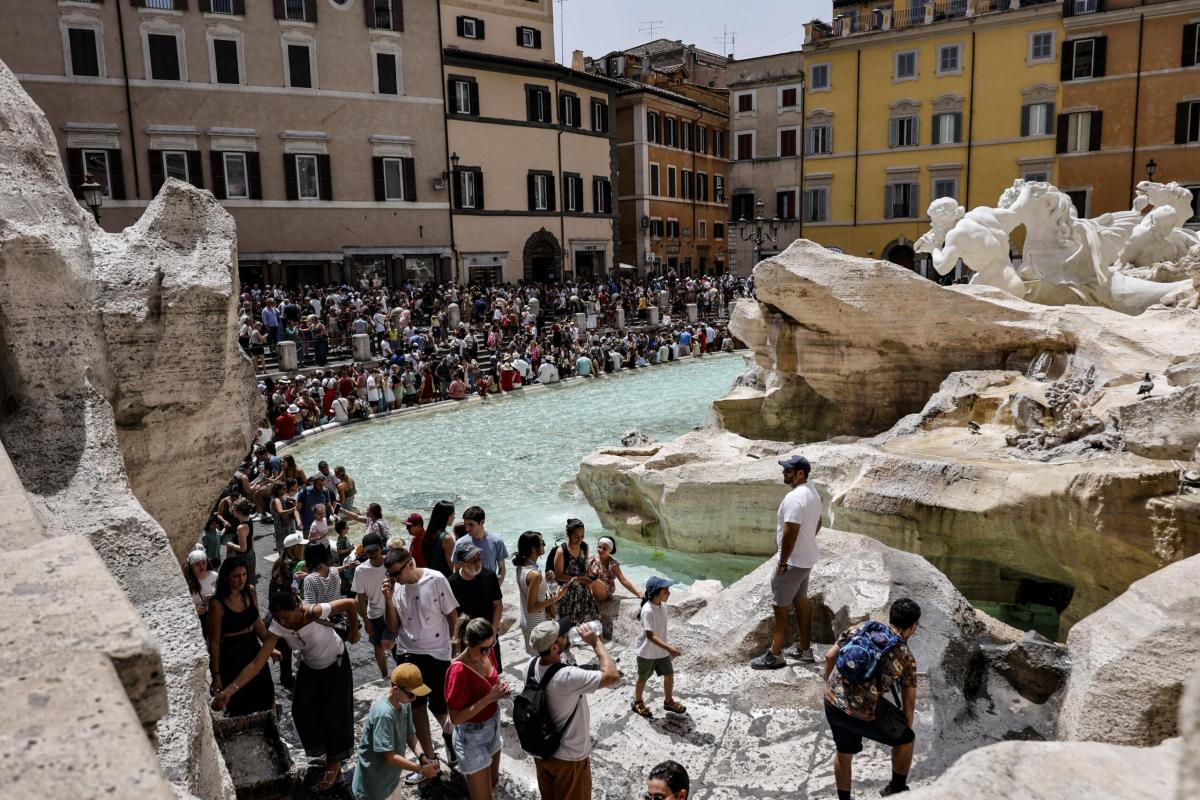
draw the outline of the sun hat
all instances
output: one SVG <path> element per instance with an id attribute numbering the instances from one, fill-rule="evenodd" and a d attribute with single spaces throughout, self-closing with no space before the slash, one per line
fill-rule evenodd
<path id="1" fill-rule="evenodd" d="M 287 409 L 287 413 L 291 414 L 295 414 L 300 413 L 300 408 L 294 404 L 290 404 Z"/>

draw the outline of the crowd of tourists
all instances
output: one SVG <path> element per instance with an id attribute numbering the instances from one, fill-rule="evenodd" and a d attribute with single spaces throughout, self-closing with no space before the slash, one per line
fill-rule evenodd
<path id="1" fill-rule="evenodd" d="M 654 574 L 640 588 L 621 570 L 616 539 L 601 535 L 590 548 L 584 523 L 568 518 L 557 544 L 537 530 L 520 534 L 514 554 L 488 526 L 486 510 L 474 504 L 461 512 L 448 500 L 406 515 L 402 531 L 393 531 L 378 503 L 359 508 L 356 483 L 344 468 L 321 462 L 309 477 L 289 458 L 259 444 L 223 492 L 184 571 L 209 642 L 214 707 L 234 716 L 275 708 L 275 688 L 267 663 L 278 657 L 280 684 L 291 692 L 294 726 L 308 758 L 325 766 L 319 789 L 329 790 L 341 781 L 343 763 L 353 758 L 352 794 L 362 800 L 387 799 L 403 780 L 414 785 L 440 780 L 449 769 L 462 775 L 472 800 L 492 799 L 501 772 L 501 702 L 511 703 L 512 728 L 524 750 L 533 756 L 542 800 L 581 800 L 592 797 L 590 718 L 587 697 L 622 680 L 606 645 L 600 604 L 622 588 L 641 599 L 630 707 L 638 716 L 653 717 L 656 712 L 646 700 L 648 683 L 661 677 L 662 711 L 673 716 L 688 713 L 674 693 L 674 659 L 682 655 L 668 631 L 667 607 L 673 581 Z M 882 795 L 905 791 L 913 747 L 916 665 L 906 643 L 917 630 L 921 609 L 909 598 L 891 604 L 889 624 L 869 621 L 847 630 L 824 656 L 825 712 L 836 748 L 834 767 L 839 799 L 850 799 L 852 759 L 867 738 L 893 747 L 893 776 Z M 814 663 L 807 595 L 809 575 L 819 556 L 820 500 L 807 481 L 812 467 L 803 456 L 780 460 L 788 493 L 777 510 L 778 567 L 773 575 L 774 634 L 768 650 L 748 665 L 755 669 L 779 669 L 790 659 Z M 362 632 L 372 647 L 376 668 L 388 687 L 371 706 L 356 747 L 353 712 L 353 679 L 347 645 L 357 643 Z M 505 684 L 499 641 L 503 585 L 511 571 L 518 590 L 518 628 L 528 660 L 513 669 L 522 681 Z M 683 766 L 664 761 L 647 776 L 647 799 L 686 798 L 691 786 Z M 268 574 L 259 575 L 253 548 L 255 525 L 272 525 L 277 552 Z M 794 648 L 782 650 L 790 614 L 798 615 L 800 637 Z M 262 616 L 256 588 L 266 582 L 267 614 Z M 581 666 L 575 657 L 589 650 L 596 663 Z"/>

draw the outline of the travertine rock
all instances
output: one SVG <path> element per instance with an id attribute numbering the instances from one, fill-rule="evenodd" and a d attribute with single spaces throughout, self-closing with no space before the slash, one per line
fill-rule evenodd
<path id="1" fill-rule="evenodd" d="M 1185 689 L 1179 712 L 1180 730 L 1183 736 L 1183 753 L 1179 763 L 1179 771 L 1177 800 L 1197 800 L 1200 796 L 1200 668 L 1191 677 Z"/>
<path id="2" fill-rule="evenodd" d="M 1190 460 L 1200 441 L 1200 384 L 1194 384 L 1182 389 L 1161 386 L 1149 398 L 1119 406 L 1111 412 L 1121 432 L 1126 450 L 1148 458 Z"/>
<path id="3" fill-rule="evenodd" d="M 1052 642 L 1036 632 L 1030 631 L 1022 639 L 1007 646 L 993 650 L 985 649 L 989 662 L 996 671 L 1007 679 L 1022 696 L 1035 703 L 1044 703 L 1064 686 L 1071 669 L 1070 660 L 1065 647 Z"/>
<path id="4" fill-rule="evenodd" d="M 1154 745 L 1179 733 L 1177 712 L 1184 682 L 1200 662 L 1200 556 L 1193 556 L 1134 583 L 1120 597 L 1076 625 L 1066 640 L 1073 664 L 1056 727 L 1058 738 L 1143 746 Z"/>

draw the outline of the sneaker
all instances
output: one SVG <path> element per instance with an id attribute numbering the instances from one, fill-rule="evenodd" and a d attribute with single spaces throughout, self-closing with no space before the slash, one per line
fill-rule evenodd
<path id="1" fill-rule="evenodd" d="M 783 656 L 791 659 L 795 659 L 807 663 L 814 663 L 816 659 L 811 647 L 805 648 L 801 648 L 798 643 L 792 647 L 783 651 Z"/>
<path id="2" fill-rule="evenodd" d="M 889 783 L 880 790 L 880 796 L 883 797 L 889 796 L 897 793 L 909 791 L 911 789 L 907 785 L 899 789 L 893 789 Z"/>
<path id="3" fill-rule="evenodd" d="M 762 655 L 751 660 L 750 664 L 751 668 L 756 670 L 779 669 L 785 667 L 786 663 L 784 659 L 775 655 L 770 650 L 766 650 Z"/>

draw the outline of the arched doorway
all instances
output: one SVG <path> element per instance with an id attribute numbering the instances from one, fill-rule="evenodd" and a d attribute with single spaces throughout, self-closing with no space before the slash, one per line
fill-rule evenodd
<path id="1" fill-rule="evenodd" d="M 562 268 L 562 250 L 557 238 L 543 227 L 529 237 L 523 250 L 524 278 L 527 282 L 555 283 L 561 280 Z"/>
<path id="2" fill-rule="evenodd" d="M 905 237 L 901 236 L 887 245 L 882 252 L 883 259 L 915 272 L 916 264 L 916 254 L 911 242 Z"/>

